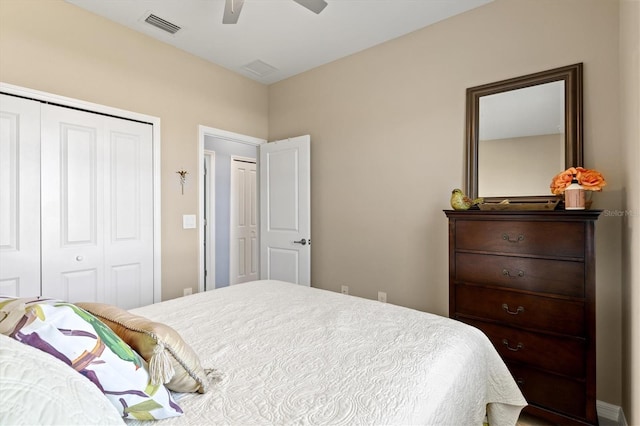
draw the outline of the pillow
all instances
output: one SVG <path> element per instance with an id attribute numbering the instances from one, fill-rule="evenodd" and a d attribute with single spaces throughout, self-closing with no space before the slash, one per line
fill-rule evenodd
<path id="1" fill-rule="evenodd" d="M 0 423 L 8 425 L 22 424 L 38 425 L 109 425 L 124 424 L 120 414 L 100 390 L 87 379 L 64 363 L 44 352 L 0 334 L 0 407 Z"/>
<path id="2" fill-rule="evenodd" d="M 26 298 L 19 299 L 0 297 L 0 332 L 21 342 L 46 352 L 62 361 L 82 374 L 101 390 L 124 418 L 143 420 L 159 419 L 181 415 L 182 411 L 164 386 L 151 384 L 146 362 L 109 328 L 95 317 L 77 306 L 59 300 Z"/>
<path id="3" fill-rule="evenodd" d="M 167 325 L 152 321 L 146 318 L 132 314 L 115 306 L 98 303 L 80 303 L 76 304 L 99 318 L 144 358 L 149 364 L 152 383 L 165 383 L 168 389 L 178 392 L 206 392 L 207 377 L 198 356 L 173 328 Z"/>

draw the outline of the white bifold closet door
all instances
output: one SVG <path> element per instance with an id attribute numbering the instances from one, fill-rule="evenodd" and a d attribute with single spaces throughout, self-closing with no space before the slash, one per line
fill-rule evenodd
<path id="1" fill-rule="evenodd" d="M 0 295 L 17 296 L 40 296 L 40 103 L 10 96 L 0 95 Z"/>
<path id="2" fill-rule="evenodd" d="M 153 303 L 153 188 L 152 125 L 62 107 L 40 104 L 39 175 L 40 230 L 39 241 L 40 253 L 41 295 L 71 301 L 96 301 L 114 304 L 126 309 Z M 18 196 L 29 193 L 31 189 L 19 184 L 15 189 Z M 31 223 L 18 223 L 16 229 L 31 226 Z M 25 293 L 20 288 L 19 295 L 34 295 Z"/>

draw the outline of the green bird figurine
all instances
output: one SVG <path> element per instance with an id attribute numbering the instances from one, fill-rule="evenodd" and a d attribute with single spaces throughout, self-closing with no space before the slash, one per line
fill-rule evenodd
<path id="1" fill-rule="evenodd" d="M 463 193 L 460 189 L 457 188 L 452 191 L 452 194 L 450 200 L 451 207 L 455 210 L 468 210 L 472 206 L 483 202 L 483 198 L 477 198 L 472 200 Z"/>

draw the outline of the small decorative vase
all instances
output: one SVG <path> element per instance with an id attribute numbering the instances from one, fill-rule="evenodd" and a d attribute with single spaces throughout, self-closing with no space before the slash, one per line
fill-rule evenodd
<path id="1" fill-rule="evenodd" d="M 565 193 L 565 210 L 585 210 L 585 192 L 583 187 L 579 184 L 577 180 L 576 175 L 574 175 L 570 185 L 566 188 Z"/>

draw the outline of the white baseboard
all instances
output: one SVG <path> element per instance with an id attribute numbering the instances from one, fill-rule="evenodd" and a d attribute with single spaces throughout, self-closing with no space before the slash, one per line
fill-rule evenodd
<path id="1" fill-rule="evenodd" d="M 604 401 L 596 400 L 596 407 L 597 413 L 599 418 L 605 419 L 614 424 L 618 426 L 628 426 L 622 408 L 619 406 L 604 402 Z"/>

